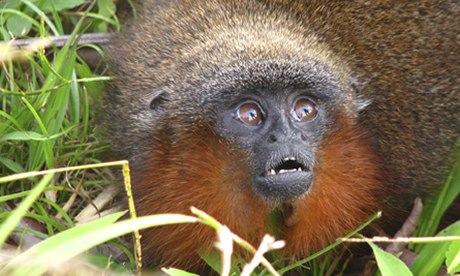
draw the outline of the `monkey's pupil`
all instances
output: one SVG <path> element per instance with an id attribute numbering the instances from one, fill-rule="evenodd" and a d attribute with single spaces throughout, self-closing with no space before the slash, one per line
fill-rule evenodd
<path id="1" fill-rule="evenodd" d="M 315 108 L 311 102 L 305 99 L 300 99 L 302 100 L 297 101 L 295 105 L 295 113 L 299 121 L 305 121 L 310 119 L 313 118 L 316 113 L 316 109 Z"/>
<path id="2" fill-rule="evenodd" d="M 307 115 L 311 113 L 311 111 L 309 106 L 303 106 L 301 109 L 301 117 L 304 117 L 309 116 Z"/>
<path id="3" fill-rule="evenodd" d="M 245 104 L 240 107 L 238 112 L 239 118 L 241 121 L 249 125 L 258 125 L 261 121 L 262 119 L 261 112 L 257 105 L 253 103 L 247 103 L 249 104 Z"/>

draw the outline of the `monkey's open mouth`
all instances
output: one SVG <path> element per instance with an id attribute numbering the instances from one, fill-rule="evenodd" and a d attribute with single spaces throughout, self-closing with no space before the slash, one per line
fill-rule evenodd
<path id="1" fill-rule="evenodd" d="M 309 170 L 308 166 L 300 162 L 294 157 L 286 157 L 278 164 L 266 172 L 265 176 L 271 176 L 288 173 L 301 172 L 308 172 Z"/>
<path id="2" fill-rule="evenodd" d="M 313 173 L 310 166 L 309 167 L 307 157 L 290 155 L 290 156 L 268 161 L 268 168 L 261 174 L 254 177 L 254 188 L 257 194 L 269 201 L 276 204 L 292 201 L 308 192 L 311 186 Z"/>

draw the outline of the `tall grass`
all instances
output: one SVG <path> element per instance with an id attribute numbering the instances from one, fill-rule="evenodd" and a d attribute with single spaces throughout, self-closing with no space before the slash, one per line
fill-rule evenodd
<path id="1" fill-rule="evenodd" d="M 250 260 L 239 259 L 232 255 L 233 242 L 239 244 L 254 254 L 256 249 L 211 218 L 197 211 L 196 216 L 158 215 L 124 221 L 119 221 L 124 213 L 118 212 L 85 224 L 79 224 L 75 218 L 107 185 L 113 183 L 112 171 L 105 166 L 118 166 L 120 172 L 125 167 L 125 179 L 129 178 L 126 162 L 101 164 L 99 158 L 108 146 L 98 140 L 95 113 L 105 82 L 110 79 L 103 64 L 95 68 L 90 67 L 78 53 L 84 48 L 90 48 L 103 55 L 103 50 L 97 45 L 77 45 L 78 34 L 84 33 L 116 31 L 120 28 L 114 4 L 109 0 L 94 1 L 90 3 L 82 0 L 50 1 L 7 0 L 0 3 L 0 39 L 8 43 L 0 45 L 0 138 L 0 244 L 5 251 L 13 245 L 23 249 L 23 253 L 13 252 L 8 259 L 0 260 L 0 273 L 23 275 L 40 275 L 54 265 L 63 263 L 105 242 L 117 248 L 127 256 L 124 264 L 118 263 L 107 254 L 88 253 L 84 264 L 96 265 L 101 271 L 133 273 L 140 260 L 135 259 L 136 245 L 133 249 L 114 238 L 143 228 L 170 223 L 203 223 L 215 228 L 220 235 L 220 250 L 213 256 L 203 256 L 210 265 L 218 271 L 228 271 L 234 275 L 242 273 Z M 381 273 L 388 276 L 397 271 L 401 275 L 431 275 L 444 265 L 452 273 L 460 271 L 459 236 L 459 221 L 438 235 L 451 236 L 448 241 L 433 243 L 417 244 L 414 248 L 420 255 L 410 272 L 398 259 L 382 251 L 379 247 L 372 245 Z M 329 247 L 299 262 L 289 263 L 274 255 L 271 265 L 265 258 L 254 258 L 250 264 L 263 264 L 254 273 L 261 275 L 268 274 L 272 266 L 281 274 L 294 270 L 302 274 L 322 275 L 330 271 L 330 266 L 340 266 L 334 256 L 327 253 L 343 241 L 339 240 Z M 425 204 L 425 208 L 418 234 L 423 236 L 434 235 L 442 215 L 448 206 L 460 192 L 460 168 L 458 159 L 447 182 L 438 193 Z M 44 40 L 18 50 L 12 42 L 19 38 L 59 36 L 70 33 L 70 40 L 62 47 L 51 46 L 45 49 L 48 42 Z M 180 270 L 166 270 L 170 275 L 186 275 Z M 268 248 L 280 246 L 273 241 L 266 244 Z M 356 236 L 361 227 L 347 236 Z M 40 170 L 51 170 L 46 173 L 32 173 Z M 27 250 L 31 242 L 34 246 Z"/>

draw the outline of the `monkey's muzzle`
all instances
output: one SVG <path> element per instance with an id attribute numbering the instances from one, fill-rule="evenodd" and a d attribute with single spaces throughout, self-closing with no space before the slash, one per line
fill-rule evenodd
<path id="1" fill-rule="evenodd" d="M 257 194 L 270 201 L 278 203 L 289 201 L 291 201 L 305 194 L 310 189 L 312 180 L 312 172 L 311 167 L 305 159 L 298 156 L 288 156 L 272 161 L 268 162 L 268 165 L 264 172 L 256 176 L 254 182 L 254 188 Z"/>

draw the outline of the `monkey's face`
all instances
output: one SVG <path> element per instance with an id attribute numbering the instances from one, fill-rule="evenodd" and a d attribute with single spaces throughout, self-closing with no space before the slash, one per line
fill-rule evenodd
<path id="1" fill-rule="evenodd" d="M 325 113 L 320 100 L 312 97 L 306 90 L 285 88 L 276 90 L 266 89 L 254 89 L 249 93 L 245 93 L 225 103 L 225 108 L 223 112 L 219 112 L 219 129 L 223 130 L 225 137 L 231 137 L 232 143 L 236 143 L 248 151 L 251 159 L 253 178 L 253 189 L 258 195 L 271 202 L 284 202 L 303 196 L 310 188 L 312 184 L 315 149 L 317 143 L 326 124 Z"/>
<path id="2" fill-rule="evenodd" d="M 288 202 L 293 202 L 307 194 L 314 184 L 316 160 L 323 136 L 331 131 L 330 127 L 337 118 L 339 109 L 342 114 L 353 112 L 344 106 L 355 108 L 347 96 L 349 87 L 340 83 L 340 74 L 334 72 L 330 66 L 314 59 L 296 62 L 262 61 L 258 60 L 234 65 L 205 74 L 177 89 L 178 93 L 164 93 L 168 100 L 163 110 L 175 110 L 174 115 L 182 117 L 173 121 L 181 121 L 180 128 L 173 131 L 178 133 L 174 136 L 185 138 L 183 132 L 190 132 L 187 141 L 196 141 L 191 137 L 200 137 L 203 132 L 198 126 L 206 125 L 225 142 L 227 151 L 237 152 L 241 156 L 237 161 L 225 162 L 228 167 L 222 171 L 240 171 L 242 166 L 246 166 L 244 170 L 248 175 L 244 185 L 235 180 L 226 180 L 226 175 L 219 177 L 221 181 L 235 187 L 244 187 L 245 193 L 254 194 L 269 204 L 277 205 Z M 192 134 L 195 130 L 201 134 Z M 251 190 L 246 190 L 249 185 Z"/>

